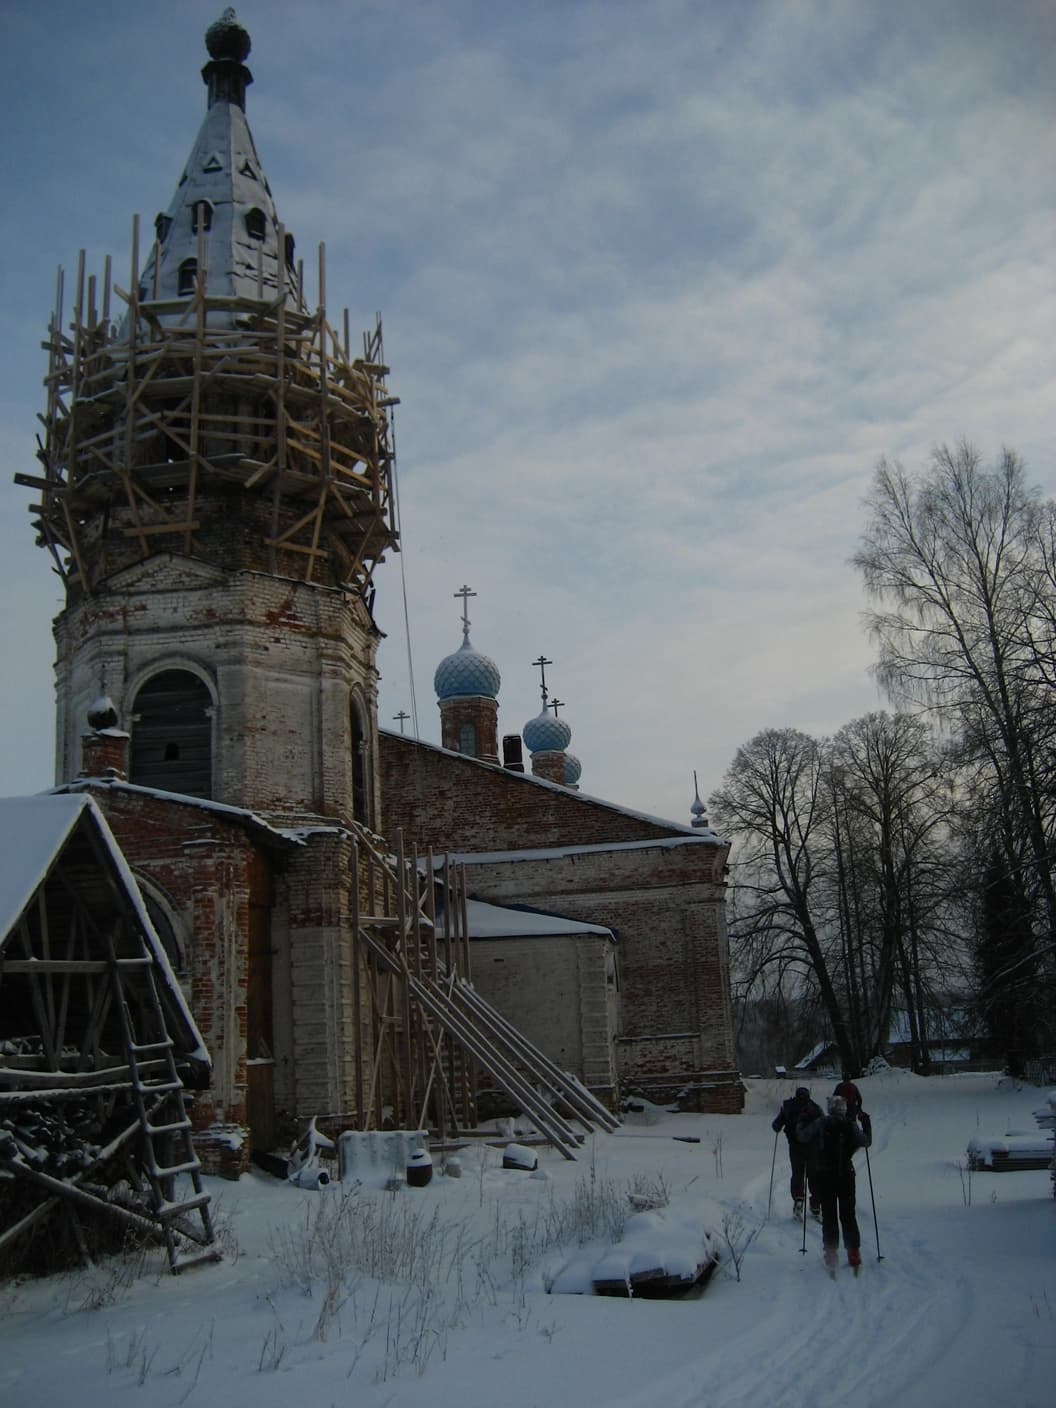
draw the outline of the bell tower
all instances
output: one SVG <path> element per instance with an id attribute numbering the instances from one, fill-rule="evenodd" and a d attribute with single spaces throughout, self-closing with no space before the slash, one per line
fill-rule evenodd
<path id="1" fill-rule="evenodd" d="M 169 206 L 157 216 L 146 248 L 134 219 L 128 276 L 87 276 L 82 252 L 71 289 L 61 274 L 48 336 L 47 400 L 38 474 L 15 477 L 39 496 L 31 508 L 37 535 L 65 586 L 65 604 L 56 621 L 57 781 L 75 777 L 88 706 L 103 693 L 114 703 L 118 726 L 130 734 L 130 781 L 286 817 L 325 817 L 374 823 L 377 813 L 376 651 L 380 635 L 373 618 L 373 570 L 397 544 L 390 409 L 379 321 L 353 356 L 347 312 L 339 332 L 327 313 L 325 250 L 318 250 L 313 308 L 292 235 L 281 222 L 246 119 L 250 36 L 229 9 L 207 32 L 206 114 Z"/>

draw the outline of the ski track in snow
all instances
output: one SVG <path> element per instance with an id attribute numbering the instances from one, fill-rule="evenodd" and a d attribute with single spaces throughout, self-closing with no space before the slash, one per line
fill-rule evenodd
<path id="1" fill-rule="evenodd" d="M 907 1124 L 906 1104 L 893 1093 L 874 1102 L 872 1113 L 877 1137 L 867 1165 L 864 1151 L 856 1157 L 858 1222 L 862 1236 L 863 1267 L 855 1278 L 841 1244 L 839 1271 L 830 1278 L 822 1261 L 820 1223 L 808 1219 L 806 1254 L 802 1250 L 802 1224 L 781 1214 L 787 1203 L 787 1160 L 780 1140 L 775 1161 L 770 1237 L 790 1267 L 776 1296 L 759 1302 L 759 1317 L 747 1331 L 656 1381 L 654 1402 L 668 1408 L 701 1408 L 716 1402 L 727 1408 L 804 1408 L 842 1408 L 851 1401 L 859 1408 L 879 1408 L 896 1403 L 902 1408 L 935 1408 L 934 1383 L 944 1378 L 943 1361 L 950 1359 L 949 1381 L 954 1380 L 978 1311 L 975 1284 L 967 1274 L 952 1268 L 920 1232 L 921 1218 L 911 1218 L 912 1232 L 901 1231 L 899 1215 L 892 1213 L 882 1236 L 878 1260 L 870 1181 L 881 1182 L 885 1162 L 897 1156 L 900 1132 Z M 770 1174 L 753 1176 L 742 1193 L 762 1219 L 766 1214 Z M 742 1267 L 745 1289 L 758 1283 L 751 1252 Z M 641 1403 L 640 1390 L 616 1401 L 612 1408 L 628 1408 Z M 798 1324 L 802 1333 L 788 1334 Z"/>
<path id="2" fill-rule="evenodd" d="M 846 1264 L 843 1250 L 836 1278 L 829 1277 L 821 1260 L 820 1227 L 809 1223 L 807 1254 L 802 1256 L 800 1224 L 788 1220 L 779 1237 L 790 1267 L 778 1296 L 767 1305 L 760 1300 L 760 1316 L 741 1337 L 742 1353 L 736 1353 L 737 1342 L 726 1340 L 713 1353 L 699 1351 L 692 1363 L 655 1382 L 655 1403 L 666 1408 L 696 1408 L 719 1402 L 726 1408 L 804 1408 L 842 1408 L 851 1401 L 859 1408 L 912 1401 L 905 1396 L 923 1375 L 930 1383 L 944 1356 L 958 1353 L 958 1337 L 975 1310 L 974 1290 L 965 1275 L 952 1278 L 929 1254 L 926 1244 L 895 1236 L 884 1260 L 877 1262 L 875 1250 L 863 1245 L 863 1268 L 857 1278 Z M 616 1402 L 622 1408 L 642 1403 L 639 1390 Z M 746 1292 L 754 1283 L 750 1257 L 744 1268 Z M 802 1333 L 790 1339 L 789 1327 L 799 1324 Z"/>
<path id="3" fill-rule="evenodd" d="M 964 1408 L 983 1403 L 1048 1408 L 1056 1367 L 1056 1214 L 1046 1173 L 966 1177 L 963 1151 L 975 1131 L 1028 1123 L 1039 1097 L 988 1081 L 927 1082 L 894 1075 L 871 1084 L 866 1096 L 877 1142 L 856 1160 L 863 1268 L 856 1278 L 844 1262 L 830 1279 L 822 1262 L 820 1225 L 809 1218 L 804 1256 L 802 1224 L 791 1217 L 784 1137 L 776 1146 L 768 1124 L 786 1086 L 758 1081 L 744 1116 L 722 1121 L 677 1116 L 597 1143 L 597 1177 L 622 1183 L 632 1170 L 669 1188 L 671 1225 L 692 1226 L 692 1213 L 717 1230 L 728 1211 L 755 1237 L 745 1248 L 739 1282 L 729 1258 L 701 1298 L 667 1303 L 542 1294 L 542 1278 L 529 1278 L 527 1294 L 502 1285 L 443 1330 L 424 1377 L 392 1363 L 385 1322 L 368 1343 L 369 1286 L 351 1301 L 324 1344 L 313 1331 L 321 1300 L 276 1283 L 271 1227 L 300 1227 L 317 1198 L 256 1177 L 216 1196 L 232 1201 L 231 1226 L 243 1250 L 229 1262 L 175 1282 L 161 1274 L 139 1277 L 99 1310 L 89 1309 L 85 1275 L 0 1289 L 0 1403 L 39 1408 L 65 1400 L 72 1381 L 85 1408 L 149 1402 L 163 1408 L 288 1404 L 291 1397 L 320 1406 L 355 1400 L 367 1408 L 409 1408 L 423 1398 L 475 1408 L 587 1408 Z M 455 1184 L 438 1179 L 421 1202 L 484 1233 L 505 1203 L 507 1217 L 566 1199 L 594 1173 L 595 1150 L 576 1167 L 550 1160 L 547 1181 L 520 1182 L 496 1170 Z M 699 1136 L 694 1144 L 674 1142 L 687 1129 Z M 874 1225 L 869 1168 L 878 1212 Z M 383 1312 L 394 1292 L 383 1288 Z"/>

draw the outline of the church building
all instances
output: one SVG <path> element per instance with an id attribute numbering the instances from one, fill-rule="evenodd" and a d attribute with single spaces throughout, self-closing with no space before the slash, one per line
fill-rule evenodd
<path id="1" fill-rule="evenodd" d="M 446 850 L 465 871 L 467 890 L 478 905 L 468 916 L 474 986 L 559 1064 L 574 1069 L 591 1090 L 611 1101 L 628 1092 L 691 1109 L 733 1112 L 743 1108 L 743 1089 L 734 1061 L 725 912 L 725 871 L 729 845 L 708 828 L 698 796 L 691 826 L 676 825 L 599 799 L 580 791 L 581 763 L 568 749 L 572 732 L 546 687 L 546 658 L 540 657 L 542 708 L 517 734 L 502 737 L 503 766 L 498 765 L 498 666 L 470 644 L 466 586 L 454 595 L 463 599 L 463 642 L 439 663 L 434 676 L 443 747 L 381 730 L 380 765 L 385 823 L 422 849 Z M 525 747 L 530 754 L 530 775 L 521 761 Z"/>
<path id="2" fill-rule="evenodd" d="M 147 233 L 135 221 L 128 278 L 87 274 L 83 254 L 74 280 L 61 290 L 49 330 L 45 426 L 38 473 L 15 476 L 34 492 L 33 525 L 65 587 L 56 623 L 57 789 L 91 794 L 127 859 L 212 1060 L 211 1084 L 197 1095 L 192 1116 L 204 1163 L 238 1172 L 252 1147 L 269 1148 L 313 1116 L 334 1129 L 430 1124 L 448 1131 L 473 1123 L 477 1078 L 515 1085 L 512 1058 L 494 1056 L 503 1021 L 526 1028 L 523 1053 L 538 1050 L 613 1110 L 628 1090 L 698 1109 L 739 1110 L 744 1096 L 734 1064 L 725 927 L 725 842 L 706 829 L 661 822 L 580 793 L 566 723 L 547 705 L 524 733 L 532 770 L 525 774 L 516 739 L 499 755 L 497 667 L 468 641 L 437 669 L 442 746 L 378 729 L 376 569 L 399 545 L 393 493 L 392 404 L 380 322 L 353 348 L 347 324 L 328 313 L 323 250 L 308 273 L 272 196 L 246 117 L 250 37 L 230 10 L 207 31 L 206 113 L 170 202 Z M 470 981 L 456 1013 L 450 989 Z"/>

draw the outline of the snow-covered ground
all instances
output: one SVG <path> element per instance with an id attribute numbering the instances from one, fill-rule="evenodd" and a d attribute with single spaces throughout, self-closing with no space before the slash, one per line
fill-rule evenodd
<path id="1" fill-rule="evenodd" d="M 387 1193 L 370 1177 L 357 1189 L 300 1190 L 255 1173 L 236 1184 L 212 1182 L 229 1249 L 225 1262 L 170 1278 L 158 1260 L 0 1288 L 0 1403 L 18 1408 L 75 1401 L 82 1408 L 129 1404 L 397 1408 L 429 1401 L 459 1408 L 699 1408 L 824 1408 L 828 1404 L 1048 1408 L 1056 1401 L 1056 1205 L 1047 1171 L 967 1174 L 965 1152 L 971 1137 L 1032 1129 L 1044 1092 L 979 1075 L 924 1079 L 887 1071 L 860 1082 L 875 1127 L 871 1166 L 882 1259 L 878 1259 L 865 1157 L 858 1155 L 864 1266 L 857 1279 L 844 1266 L 832 1281 L 821 1266 L 819 1226 L 810 1222 L 804 1256 L 801 1227 L 791 1220 L 784 1137 L 777 1146 L 771 1217 L 766 1214 L 775 1141 L 769 1123 L 791 1083 L 751 1081 L 746 1114 L 741 1117 L 641 1115 L 587 1145 L 576 1164 L 544 1150 L 538 1174 L 502 1170 L 498 1150 L 462 1153 L 462 1178 L 436 1176 L 426 1188 Z M 604 1236 L 589 1255 L 575 1245 L 575 1229 L 630 1206 L 628 1193 L 642 1203 L 667 1195 L 666 1209 L 637 1213 L 633 1245 L 692 1260 L 708 1231 L 740 1248 L 740 1280 L 730 1258 L 697 1298 L 665 1301 L 548 1293 L 548 1286 L 582 1283 L 581 1268 L 612 1249 Z M 815 1097 L 829 1094 L 830 1082 L 813 1081 Z"/>

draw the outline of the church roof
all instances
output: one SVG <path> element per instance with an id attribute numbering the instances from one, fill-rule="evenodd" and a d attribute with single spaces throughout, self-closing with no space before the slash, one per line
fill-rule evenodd
<path id="1" fill-rule="evenodd" d="M 271 844 L 285 848 L 289 844 L 304 844 L 304 838 L 317 831 L 334 829 L 329 827 L 313 827 L 309 825 L 278 826 L 254 811 L 210 799 L 148 787 L 110 777 L 85 777 L 61 784 L 45 795 L 73 795 L 93 792 L 123 794 L 151 798 L 159 802 L 208 812 L 220 819 L 233 822 Z"/>
<path id="2" fill-rule="evenodd" d="M 700 843 L 727 846 L 728 841 L 710 828 L 697 829 L 609 801 L 581 791 L 571 791 L 566 786 L 526 773 L 514 772 L 421 739 L 408 737 L 389 729 L 379 728 L 379 734 L 405 747 L 427 749 L 450 760 L 453 765 L 484 769 L 491 777 L 500 776 L 511 786 L 522 786 L 546 789 L 567 799 L 567 804 L 600 807 L 612 813 L 644 822 L 659 829 L 663 834 L 637 841 L 556 848 L 562 852 L 622 849 L 632 847 L 650 847 L 669 844 Z"/>
<path id="3" fill-rule="evenodd" d="M 298 308 L 292 240 L 281 228 L 272 195 L 245 115 L 245 90 L 253 77 L 241 61 L 249 54 L 250 38 L 229 9 L 206 34 L 211 56 L 201 73 L 208 88 L 207 111 L 169 206 L 155 221 L 157 243 L 140 280 L 140 301 L 170 301 L 189 298 L 194 278 L 205 275 L 207 295 L 273 301 L 282 285 L 288 308 Z M 179 321 L 180 313 L 167 310 L 159 315 L 166 321 Z M 209 311 L 210 327 L 219 316 L 216 309 Z"/>
<path id="4" fill-rule="evenodd" d="M 615 939 L 612 930 L 605 926 L 542 912 L 531 907 L 506 907 L 468 898 L 466 904 L 469 938 L 476 939 L 526 937 L 538 938 L 595 935 Z M 437 935 L 442 938 L 446 933 L 444 914 L 437 917 Z"/>

